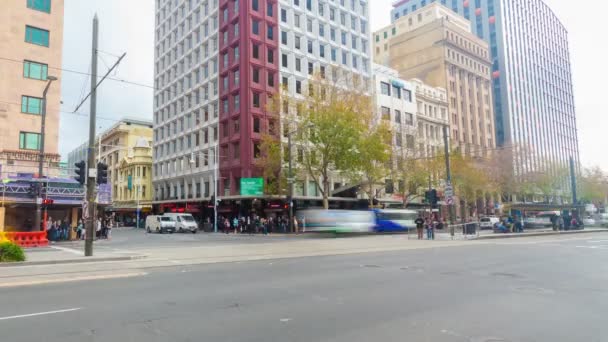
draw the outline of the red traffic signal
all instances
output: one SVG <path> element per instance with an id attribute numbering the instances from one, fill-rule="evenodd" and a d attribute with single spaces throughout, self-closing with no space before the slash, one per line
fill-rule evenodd
<path id="1" fill-rule="evenodd" d="M 52 199 L 43 199 L 42 204 L 45 205 L 50 205 L 54 203 L 54 200 Z"/>

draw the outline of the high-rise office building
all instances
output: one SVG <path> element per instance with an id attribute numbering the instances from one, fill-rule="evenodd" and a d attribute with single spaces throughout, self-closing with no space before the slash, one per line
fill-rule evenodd
<path id="1" fill-rule="evenodd" d="M 218 197 L 238 198 L 240 194 L 240 179 L 261 176 L 261 171 L 256 166 L 262 135 L 266 133 L 278 134 L 286 126 L 278 114 L 270 111 L 267 106 L 283 86 L 294 97 L 305 88 L 310 75 L 327 71 L 333 67 L 341 69 L 343 73 L 358 74 L 369 81 L 371 77 L 371 64 L 369 48 L 369 11 L 366 0 L 333 1 L 303 0 L 283 1 L 269 0 L 156 0 L 156 46 L 154 122 L 154 180 L 155 202 L 169 204 L 177 202 L 198 202 L 208 200 L 213 196 L 215 160 L 219 160 L 218 175 Z"/>
<path id="2" fill-rule="evenodd" d="M 393 21 L 433 2 L 439 2 L 472 22 L 472 32 L 489 43 L 492 61 L 492 83 L 494 106 L 496 118 L 496 136 L 498 145 L 514 149 L 514 171 L 520 175 L 545 169 L 548 163 L 565 167 L 570 156 L 579 164 L 579 151 L 567 30 L 549 6 L 543 0 L 442 0 L 438 1 L 420 0 L 402 0 L 395 3 L 391 15 Z"/>
<path id="3" fill-rule="evenodd" d="M 374 33 L 375 62 L 384 63 L 399 71 L 400 76 L 407 79 L 416 78 L 431 86 L 447 89 L 447 98 L 449 109 L 447 117 L 451 126 L 450 137 L 453 145 L 459 148 L 462 153 L 473 156 L 486 156 L 496 145 L 492 99 L 489 50 L 486 42 L 474 35 L 471 31 L 469 22 L 442 5 L 435 3 L 412 12 L 400 18 L 392 24 Z"/>
<path id="4" fill-rule="evenodd" d="M 40 157 L 42 116 L 43 112 L 43 91 L 52 77 L 61 78 L 60 70 L 62 63 L 64 0 L 33 0 L 13 1 L 2 1 L 0 15 L 0 178 L 38 174 L 38 162 Z M 47 97 L 43 176 L 58 176 L 60 157 L 58 153 L 60 97 L 61 87 L 58 81 L 49 86 Z"/>

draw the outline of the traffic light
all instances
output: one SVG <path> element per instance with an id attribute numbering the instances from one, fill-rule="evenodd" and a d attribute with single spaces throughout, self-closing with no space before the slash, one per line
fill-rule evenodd
<path id="1" fill-rule="evenodd" d="M 46 206 L 51 205 L 55 202 L 54 201 L 53 199 L 43 199 L 43 200 L 42 204 Z"/>
<path id="2" fill-rule="evenodd" d="M 105 164 L 101 162 L 100 161 L 97 165 L 97 183 L 98 185 L 103 184 L 107 184 L 108 182 L 108 166 Z"/>
<path id="3" fill-rule="evenodd" d="M 430 192 L 430 201 L 432 208 L 437 208 L 438 200 L 439 200 L 438 196 L 437 191 L 436 189 L 432 189 Z"/>
<path id="4" fill-rule="evenodd" d="M 30 182 L 29 187 L 27 190 L 27 194 L 31 197 L 37 197 L 38 195 L 38 183 L 31 183 Z"/>
<path id="5" fill-rule="evenodd" d="M 76 175 L 75 180 L 79 182 L 80 184 L 84 185 L 86 181 L 86 165 L 85 161 L 81 161 L 79 162 L 74 164 L 76 168 L 75 172 L 77 176 Z"/>

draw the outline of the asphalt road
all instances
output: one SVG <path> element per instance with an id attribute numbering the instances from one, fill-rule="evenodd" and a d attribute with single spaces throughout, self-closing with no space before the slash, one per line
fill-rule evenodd
<path id="1" fill-rule="evenodd" d="M 20 341 L 122 341 L 328 341 L 461 341 L 466 342 L 529 341 L 608 341 L 608 327 L 605 323 L 608 310 L 608 237 L 602 233 L 584 236 L 514 239 L 460 247 L 449 247 L 369 254 L 304 258 L 147 269 L 148 275 L 139 277 L 0 289 L 0 340 L 13 342 Z"/>

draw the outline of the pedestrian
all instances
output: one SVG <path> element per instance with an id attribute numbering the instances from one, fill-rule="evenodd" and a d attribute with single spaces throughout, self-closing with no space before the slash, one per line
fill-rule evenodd
<path id="1" fill-rule="evenodd" d="M 420 241 L 423 237 L 423 230 L 425 221 L 423 219 L 421 214 L 419 214 L 417 219 L 415 221 L 417 232 L 418 241 L 419 239 Z"/>
<path id="2" fill-rule="evenodd" d="M 49 234 L 48 234 L 50 242 L 51 241 L 56 241 L 56 235 L 57 233 L 56 226 L 55 222 L 53 222 L 51 221 L 49 230 Z"/>
<path id="3" fill-rule="evenodd" d="M 235 216 L 233 219 L 233 226 L 234 234 L 238 233 L 237 232 L 238 227 L 239 225 L 239 221 L 237 217 Z"/>
<path id="4" fill-rule="evenodd" d="M 433 239 L 433 223 L 431 219 L 429 218 L 427 218 L 425 222 L 425 226 L 427 234 L 427 240 L 429 240 Z"/>
<path id="5" fill-rule="evenodd" d="M 112 223 L 111 221 L 109 222 L 108 223 L 106 229 L 106 239 L 111 240 Z"/>
<path id="6" fill-rule="evenodd" d="M 298 221 L 296 216 L 294 216 L 293 219 L 293 226 L 294 226 L 293 228 L 295 233 L 298 233 Z"/>
<path id="7" fill-rule="evenodd" d="M 102 223 L 100 218 L 98 218 L 96 222 L 96 237 L 98 240 L 101 236 L 102 227 Z"/>
<path id="8" fill-rule="evenodd" d="M 77 239 L 80 240 L 81 240 L 83 236 L 84 224 L 82 219 L 80 219 L 77 226 Z"/>

